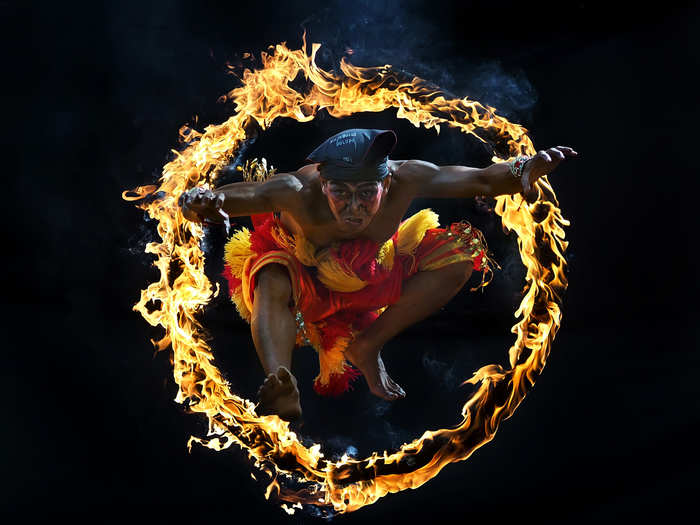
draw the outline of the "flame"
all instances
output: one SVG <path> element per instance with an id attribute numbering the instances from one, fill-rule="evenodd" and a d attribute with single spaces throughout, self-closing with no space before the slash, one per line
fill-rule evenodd
<path id="1" fill-rule="evenodd" d="M 235 104 L 235 114 L 219 125 L 208 125 L 202 133 L 185 126 L 179 132 L 186 147 L 164 166 L 157 190 L 161 198 L 136 203 L 156 221 L 161 242 L 148 243 L 145 252 L 153 255 L 161 277 L 143 290 L 134 308 L 153 326 L 161 326 L 166 332 L 161 340 L 153 342 L 160 351 L 170 346 L 173 352 L 173 376 L 179 388 L 175 401 L 208 418 L 207 438 L 190 437 L 188 448 L 194 443 L 219 451 L 234 444 L 246 450 L 255 465 L 272 478 L 266 493 L 290 504 L 283 507 L 287 513 L 305 503 L 328 512 L 342 513 L 356 510 L 390 493 L 421 486 L 451 463 L 467 459 L 477 448 L 493 439 L 500 423 L 514 413 L 544 367 L 561 321 L 560 303 L 566 287 L 564 252 L 567 246 L 562 228 L 570 223 L 562 217 L 554 191 L 546 178 L 538 180 L 539 200 L 529 204 L 519 195 L 497 197 L 495 211 L 501 217 L 504 229 L 516 232 L 522 262 L 527 270 L 525 292 L 512 331 L 517 337 L 509 350 L 510 369 L 493 364 L 480 368 L 467 382 L 478 386 L 463 406 L 461 423 L 454 428 L 429 431 L 392 453 L 376 453 L 362 460 L 346 456 L 335 462 L 323 456 L 320 443 L 306 448 L 286 422 L 275 416 L 258 416 L 255 404 L 234 394 L 215 364 L 197 317 L 217 291 L 204 273 L 204 255 L 199 245 L 204 235 L 202 225 L 184 220 L 177 204 L 178 197 L 188 188 L 215 182 L 217 171 L 233 158 L 245 139 L 258 127 L 265 131 L 275 119 L 287 117 L 302 122 L 311 121 L 322 108 L 337 119 L 361 111 L 381 111 L 396 107 L 397 116 L 427 129 L 450 126 L 492 145 L 495 163 L 522 154 L 536 153 L 526 129 L 497 115 L 494 108 L 470 100 L 451 97 L 430 83 L 387 65 L 368 68 L 352 66 L 343 57 L 338 74 L 320 69 L 314 61 L 321 44 L 312 44 L 309 56 L 304 33 L 302 49 L 289 49 L 284 42 L 275 46 L 272 53 L 261 52 L 262 68 L 243 71 L 242 86 L 221 97 Z M 302 75 L 307 85 L 302 91 L 292 88 L 289 83 Z M 154 188 L 136 188 L 135 194 L 153 193 Z M 292 490 L 284 479 L 291 479 L 302 489 Z"/>
<path id="2" fill-rule="evenodd" d="M 148 185 L 144 186 L 140 186 L 131 190 L 123 191 L 122 196 L 123 200 L 132 201 L 139 200 L 154 193 L 157 189 L 157 186 L 153 185 Z"/>

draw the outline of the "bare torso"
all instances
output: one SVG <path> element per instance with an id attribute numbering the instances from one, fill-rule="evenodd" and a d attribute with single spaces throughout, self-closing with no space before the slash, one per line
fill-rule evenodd
<path id="1" fill-rule="evenodd" d="M 330 209 L 326 196 L 322 193 L 317 164 L 306 165 L 293 173 L 303 185 L 301 203 L 298 209 L 280 212 L 280 221 L 288 231 L 305 236 L 313 244 L 319 248 L 325 247 L 337 241 L 359 238 L 370 239 L 378 243 L 382 243 L 389 239 L 396 231 L 413 198 L 406 182 L 402 180 L 399 167 L 403 162 L 389 160 L 388 164 L 392 179 L 380 208 L 367 227 L 358 234 L 348 234 L 340 230 L 337 222 Z"/>

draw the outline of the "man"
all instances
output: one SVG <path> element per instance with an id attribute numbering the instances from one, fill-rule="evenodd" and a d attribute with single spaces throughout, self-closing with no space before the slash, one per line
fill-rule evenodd
<path id="1" fill-rule="evenodd" d="M 405 221 L 401 220 L 414 198 L 466 198 L 530 192 L 536 179 L 551 172 L 564 158 L 578 155 L 572 148 L 561 146 L 538 152 L 534 157 L 519 157 L 509 163 L 497 163 L 483 169 L 461 166 L 438 166 L 422 160 L 389 160 L 397 139 L 392 130 L 349 129 L 328 139 L 305 159 L 310 163 L 293 172 L 277 174 L 261 182 L 239 182 L 210 191 L 196 188 L 184 194 L 180 201 L 186 219 L 217 221 L 222 211 L 231 216 L 252 216 L 255 231 L 237 230 L 226 247 L 226 272 L 232 297 L 241 316 L 250 322 L 254 344 L 267 377 L 260 388 L 260 413 L 273 413 L 289 421 L 302 415 L 296 378 L 290 372 L 292 351 L 295 345 L 311 344 L 319 353 L 321 371 L 314 386 L 318 393 L 335 394 L 344 391 L 358 372 L 346 364 L 347 360 L 363 374 L 372 393 L 389 401 L 405 397 L 405 391 L 387 375 L 380 352 L 384 344 L 407 327 L 435 312 L 455 295 L 469 279 L 473 270 L 485 270 L 488 260 L 482 234 L 463 221 L 443 230 L 431 210 L 423 210 Z"/>

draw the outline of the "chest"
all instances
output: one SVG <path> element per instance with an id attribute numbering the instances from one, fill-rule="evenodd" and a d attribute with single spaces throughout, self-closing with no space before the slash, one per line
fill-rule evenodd
<path id="1" fill-rule="evenodd" d="M 288 231 L 305 236 L 310 242 L 320 249 L 331 245 L 336 242 L 357 239 L 369 239 L 380 245 L 392 237 L 397 230 L 403 217 L 411 203 L 411 199 L 401 193 L 400 188 L 392 188 L 387 193 L 385 202 L 367 227 L 359 235 L 349 236 L 340 230 L 324 195 L 316 196 L 306 208 L 295 213 L 282 212 L 279 219 Z"/>

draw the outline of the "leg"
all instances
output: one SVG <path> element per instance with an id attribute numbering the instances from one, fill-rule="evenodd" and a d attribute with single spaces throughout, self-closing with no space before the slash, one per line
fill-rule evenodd
<path id="1" fill-rule="evenodd" d="M 253 339 L 260 361 L 267 376 L 259 391 L 260 401 L 260 413 L 278 415 L 283 419 L 295 419 L 301 415 L 296 378 L 290 373 L 292 353 L 296 336 L 296 324 L 289 306 L 292 294 L 292 288 L 286 268 L 278 264 L 271 264 L 262 268 L 256 275 L 253 310 L 251 318 L 251 330 Z"/>
<path id="2" fill-rule="evenodd" d="M 345 353 L 346 358 L 363 372 L 372 393 L 390 401 L 405 396 L 403 389 L 392 380 L 386 372 L 379 352 L 385 343 L 409 326 L 423 319 L 437 310 L 451 299 L 461 289 L 471 276 L 473 265 L 470 260 L 446 266 L 437 270 L 419 272 L 405 282 L 399 301 L 389 307 L 361 334 L 348 347 Z"/>

